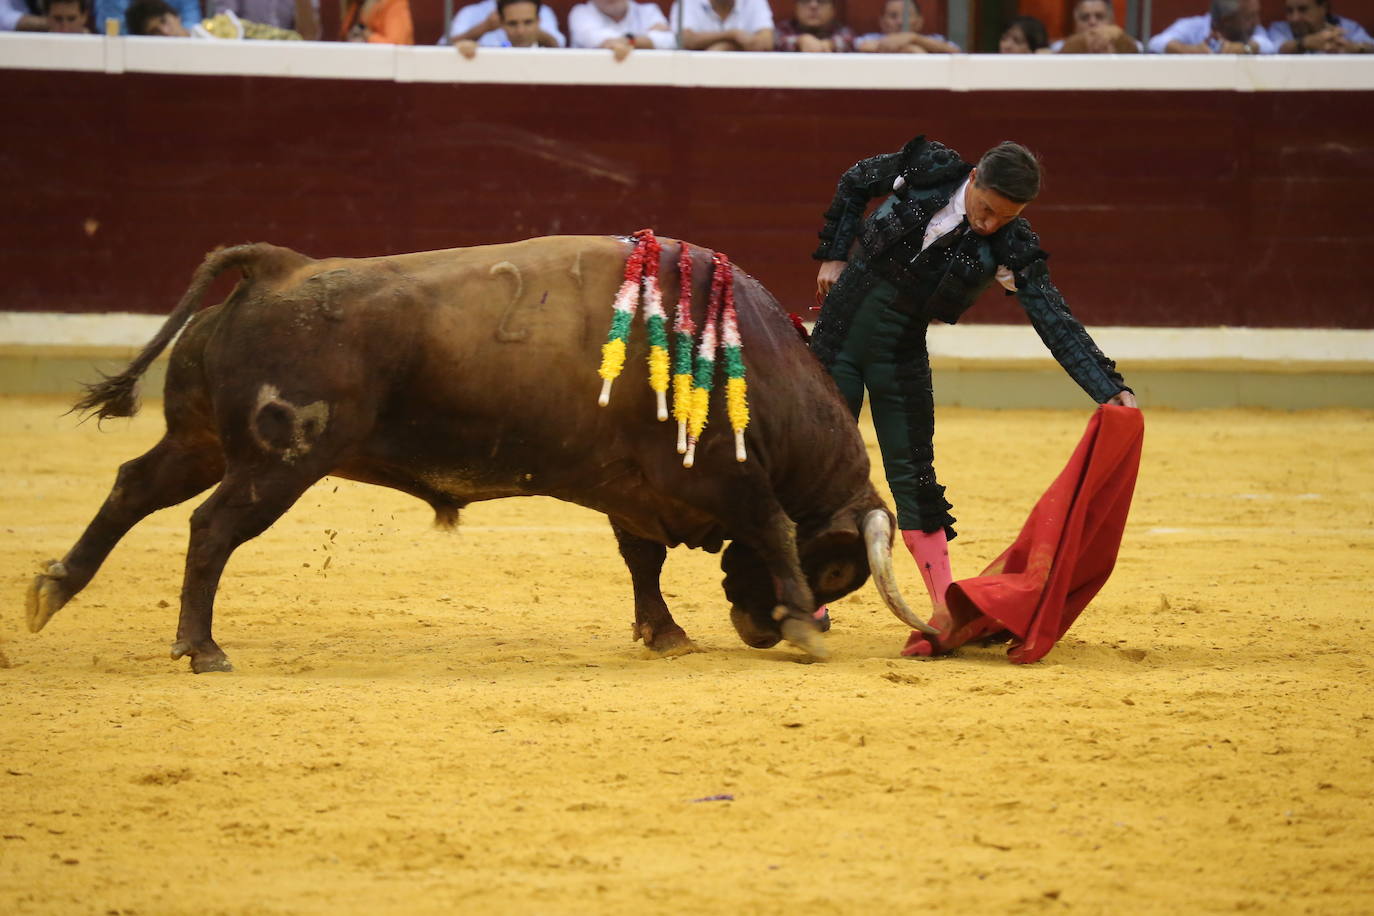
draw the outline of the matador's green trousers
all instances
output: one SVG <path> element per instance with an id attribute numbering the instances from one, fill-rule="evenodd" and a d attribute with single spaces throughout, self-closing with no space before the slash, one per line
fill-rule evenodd
<path id="1" fill-rule="evenodd" d="M 951 506 L 944 498 L 944 487 L 938 483 L 933 466 L 934 403 L 926 336 L 929 317 L 920 309 L 913 310 L 899 302 L 896 287 L 863 271 L 853 264 L 842 275 L 826 301 L 853 291 L 862 297 L 843 344 L 832 363 L 827 367 L 857 420 L 867 391 L 886 476 L 896 505 L 899 528 L 934 532 L 943 528 L 953 537 Z M 861 289 L 844 290 L 851 283 Z"/>

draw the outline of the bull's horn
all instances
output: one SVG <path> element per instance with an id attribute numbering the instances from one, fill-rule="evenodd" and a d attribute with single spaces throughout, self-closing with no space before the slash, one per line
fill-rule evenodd
<path id="1" fill-rule="evenodd" d="M 897 586 L 893 570 L 891 549 L 892 541 L 892 530 L 890 520 L 886 510 L 874 509 L 863 518 L 863 529 L 870 569 L 875 583 L 886 604 L 896 617 L 911 628 L 931 636 L 938 636 L 939 632 L 914 614 L 904 601 Z"/>

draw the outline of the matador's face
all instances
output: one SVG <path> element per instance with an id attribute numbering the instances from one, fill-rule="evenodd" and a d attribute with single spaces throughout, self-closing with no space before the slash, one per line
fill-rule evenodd
<path id="1" fill-rule="evenodd" d="M 970 175 L 965 198 L 965 208 L 970 227 L 979 235 L 991 235 L 1011 222 L 1024 210 L 1027 204 L 1014 202 L 997 191 L 980 186 L 977 177 L 977 171 L 975 168 Z"/>

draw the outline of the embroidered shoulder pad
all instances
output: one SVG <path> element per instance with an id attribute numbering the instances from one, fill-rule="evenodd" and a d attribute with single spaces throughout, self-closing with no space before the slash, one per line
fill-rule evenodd
<path id="1" fill-rule="evenodd" d="M 991 238 L 993 252 L 998 262 L 1015 272 L 1022 270 L 1034 261 L 1049 256 L 1040 248 L 1038 237 L 1025 217 L 1018 217 Z"/>
<path id="2" fill-rule="evenodd" d="M 922 134 L 909 142 L 902 149 L 903 163 L 902 175 L 907 186 L 917 188 L 928 188 L 962 178 L 972 167 L 963 161 L 956 151 L 937 141 L 929 140 Z"/>

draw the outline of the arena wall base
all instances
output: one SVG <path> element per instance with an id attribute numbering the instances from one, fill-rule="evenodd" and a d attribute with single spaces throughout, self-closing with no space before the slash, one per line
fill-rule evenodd
<path id="1" fill-rule="evenodd" d="M 1121 366 L 1144 406 L 1183 409 L 1248 407 L 1278 409 L 1374 408 L 1374 365 L 1346 366 L 1283 363 L 1205 368 L 1145 363 Z M 1001 360 L 933 359 L 936 400 L 939 405 L 984 408 L 1082 409 L 1089 405 L 1084 394 L 1055 364 L 1043 360 L 1006 362 Z M 73 400 L 82 392 L 82 385 L 123 370 L 137 349 L 26 347 L 0 347 L 0 395 L 52 395 Z M 142 392 L 148 399 L 160 398 L 165 380 L 166 358 L 156 361 L 143 380 Z"/>
<path id="2" fill-rule="evenodd" d="M 1188 409 L 1242 407 L 1285 409 L 1334 408 L 1374 408 L 1374 330 L 1312 329 L 1095 327 L 1090 330 L 1102 350 L 1118 360 L 1118 366 L 1145 406 Z M 35 313 L 0 311 L 0 394 L 27 395 L 53 394 L 74 399 L 86 384 L 122 370 L 162 325 L 162 315 Z M 1087 396 L 1054 363 L 1030 325 L 934 324 L 927 335 L 938 404 L 988 408 L 1084 408 Z M 153 364 L 141 387 L 147 397 L 157 398 L 164 386 L 166 355 Z"/>
<path id="3" fill-rule="evenodd" d="M 98 381 L 105 375 L 112 375 L 123 370 L 137 353 L 137 349 L 21 347 L 0 347 L 0 395 L 57 395 L 74 400 L 83 390 L 83 385 Z M 167 361 L 164 356 L 153 364 L 143 378 L 140 388 L 145 397 L 160 398 L 164 385 Z"/>
<path id="4" fill-rule="evenodd" d="M 1322 367 L 1299 370 L 1280 365 L 1254 367 L 1186 368 L 1142 366 L 1121 367 L 1143 406 L 1182 409 L 1225 408 L 1310 409 L 1337 408 L 1374 409 L 1374 370 L 1350 371 Z M 982 408 L 1036 408 L 1073 409 L 1088 406 L 1086 395 L 1055 365 L 981 366 L 974 362 L 936 361 L 933 365 L 936 404 Z"/>

